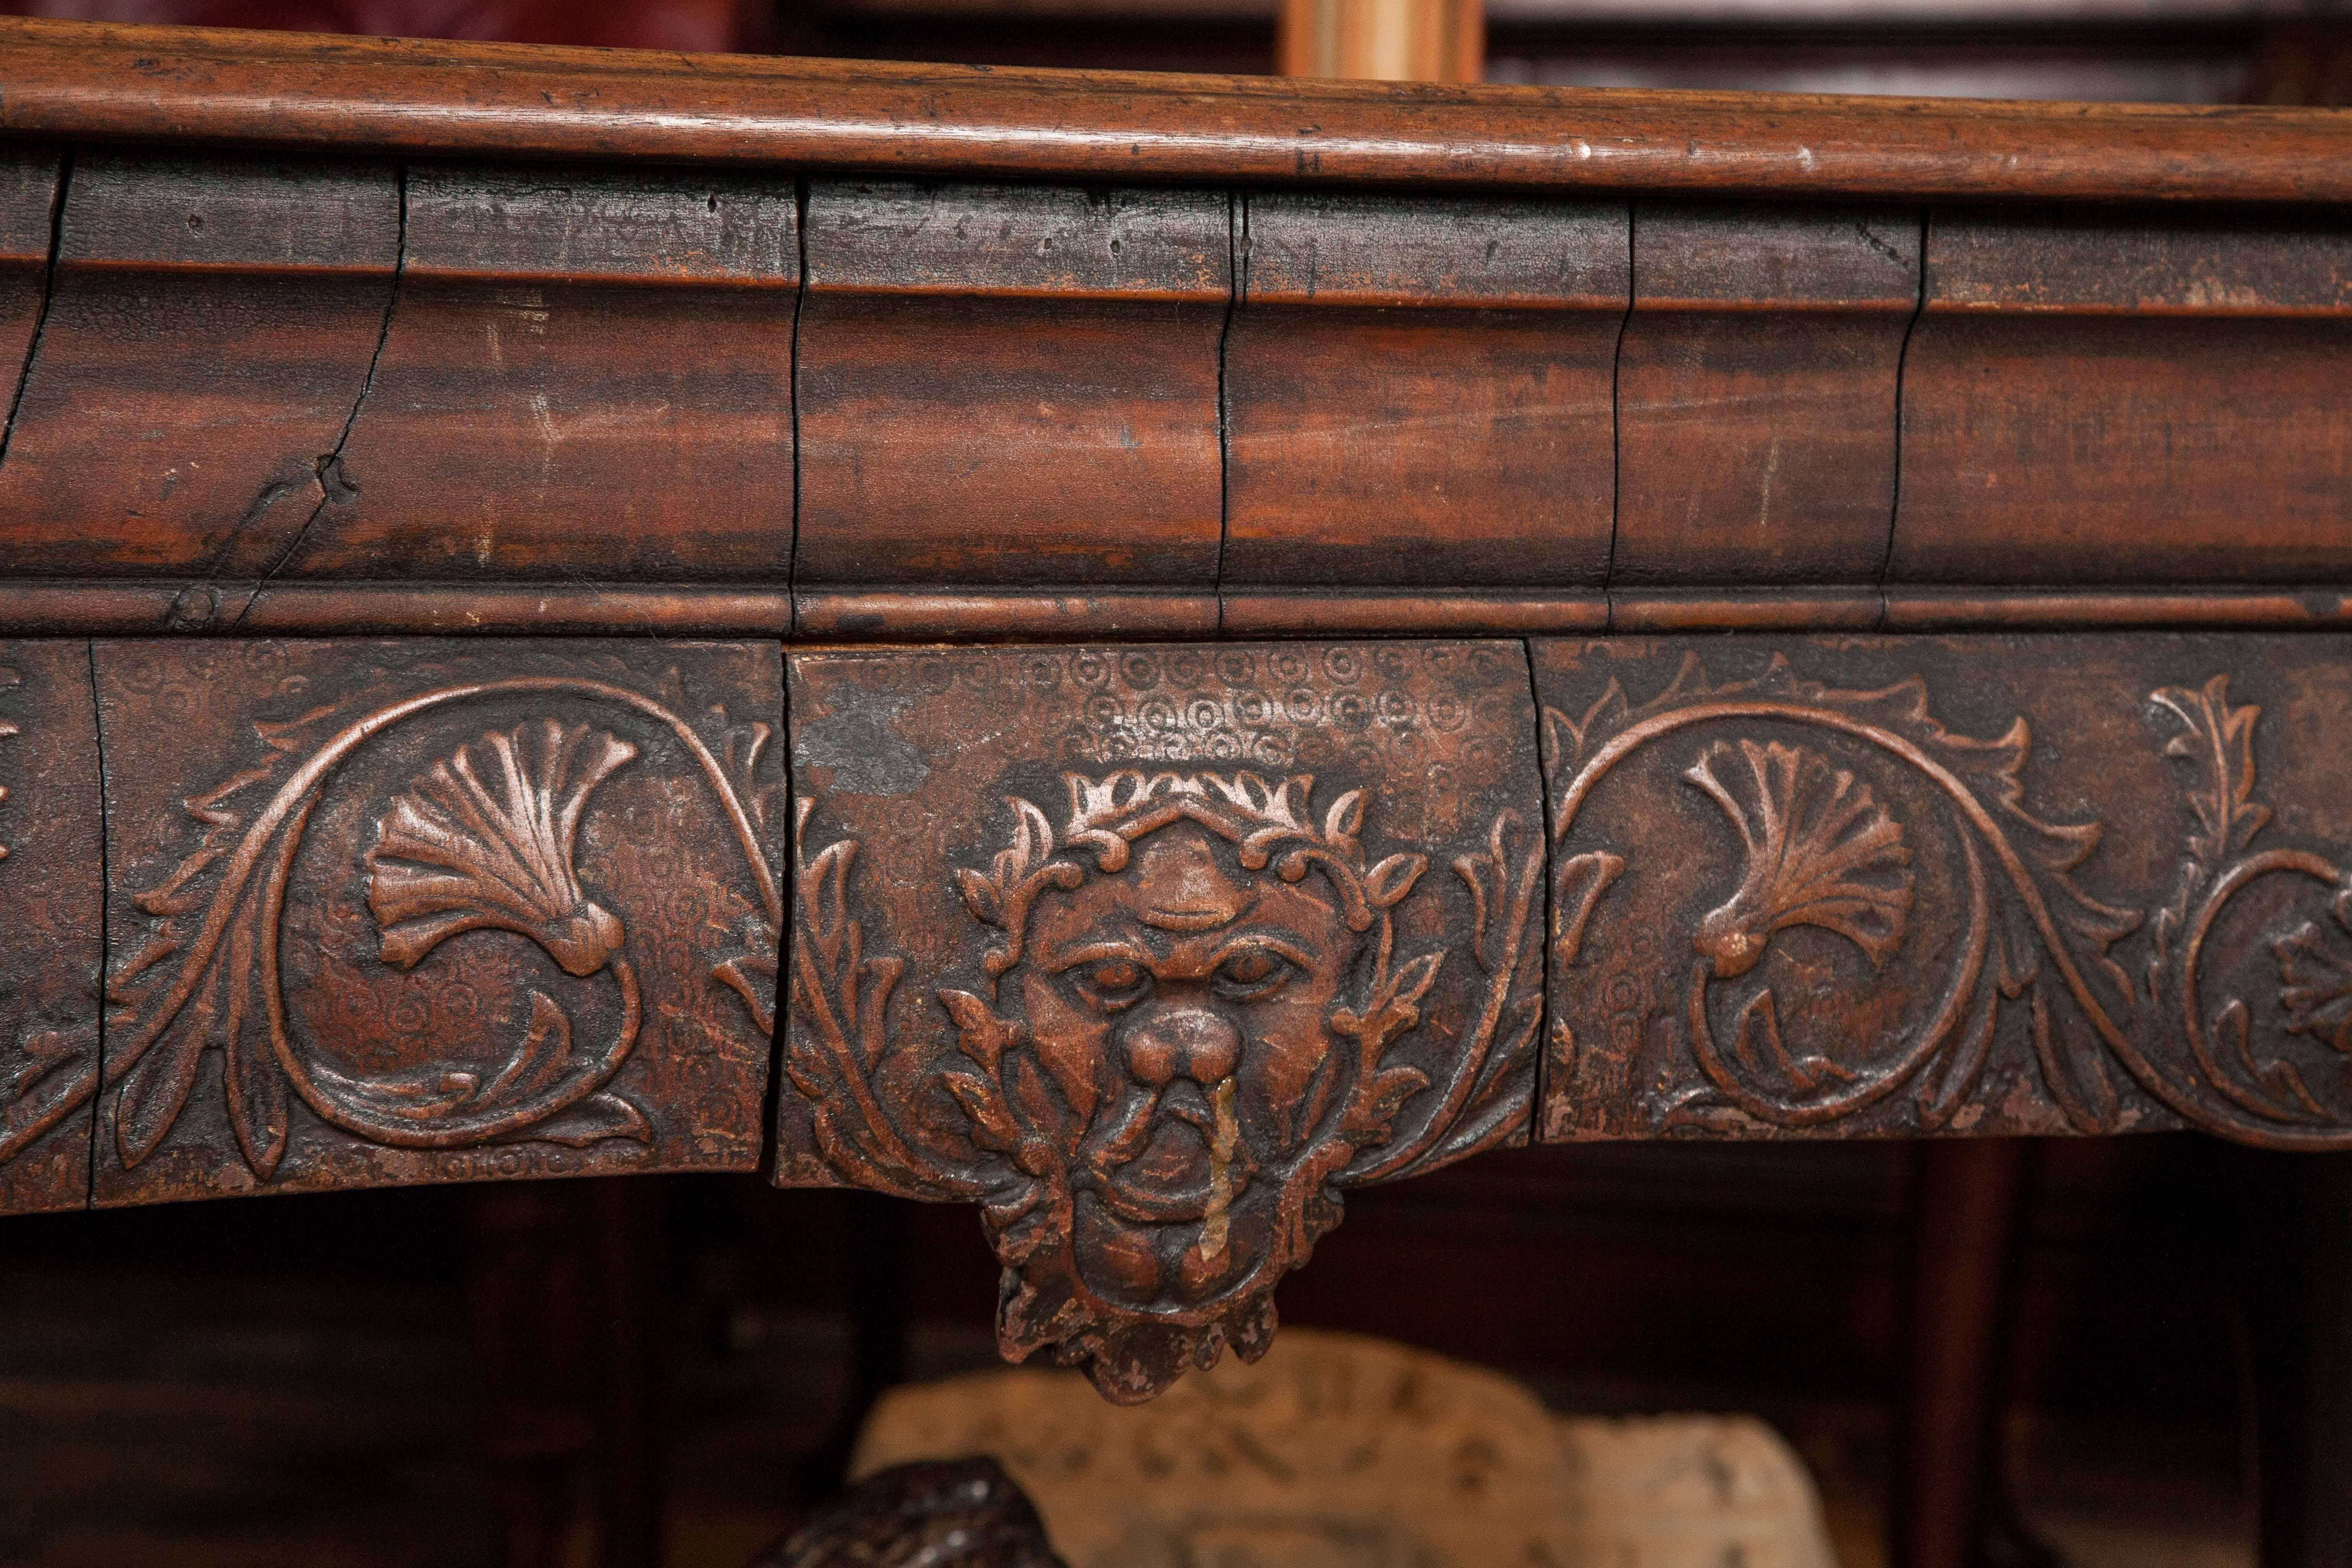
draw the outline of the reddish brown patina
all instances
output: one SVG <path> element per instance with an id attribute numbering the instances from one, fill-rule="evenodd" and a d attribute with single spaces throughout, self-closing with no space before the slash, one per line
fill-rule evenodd
<path id="1" fill-rule="evenodd" d="M 2077 636 L 2063 637 L 1728 639 L 1537 644 L 1553 832 L 1552 1020 L 1543 1126 L 1549 1138 L 2096 1133 L 2189 1125 L 2270 1147 L 2341 1147 L 2352 1139 L 2352 818 L 2337 777 L 2347 671 L 2337 639 Z"/>
<path id="2" fill-rule="evenodd" d="M 998 1328 L 1009 1355 L 1048 1345 L 1119 1400 L 1142 1399 L 1230 1345 L 1255 1360 L 1273 1331 L 1272 1287 L 1340 1216 L 1341 1192 L 1526 1136 L 1539 1010 L 1540 825 L 1525 655 L 1516 644 L 1423 643 L 804 653 L 791 660 L 799 847 L 778 1178 L 976 1201 L 1008 1274 Z"/>
<path id="3" fill-rule="evenodd" d="M 26 641 L 0 644 L 0 1214 L 82 1206 L 88 1194 L 90 1105 L 98 1086 L 103 884 L 102 806 L 86 643 Z"/>
<path id="4" fill-rule="evenodd" d="M 412 642 L 100 642 L 93 652 L 107 763 L 111 1004 L 94 1171 L 100 1204 L 430 1180 L 684 1168 L 748 1168 L 757 1162 L 782 895 L 774 861 L 783 789 L 772 735 L 780 670 L 774 646 Z"/>

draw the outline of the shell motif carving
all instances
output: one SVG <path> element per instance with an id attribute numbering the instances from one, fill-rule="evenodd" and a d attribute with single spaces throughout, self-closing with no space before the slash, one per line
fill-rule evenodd
<path id="1" fill-rule="evenodd" d="M 381 954 L 384 963 L 410 969 L 443 941 L 467 931 L 507 930 L 536 941 L 570 974 L 584 978 L 600 971 L 621 947 L 625 932 L 618 917 L 583 896 L 573 868 L 573 845 L 589 792 L 636 755 L 636 748 L 607 732 L 551 720 L 480 738 L 487 768 L 468 745 L 436 765 L 394 802 L 381 824 L 378 842 L 367 854 L 369 906 L 383 929 Z"/>
<path id="2" fill-rule="evenodd" d="M 1745 844 L 1745 876 L 1731 899 L 1704 916 L 1695 944 L 1722 980 L 1746 973 L 1762 958 L 1772 933 L 1794 925 L 1814 925 L 1850 939 L 1877 966 L 1900 943 L 1914 895 L 1909 853 L 1899 824 L 1853 775 L 1810 749 L 1744 740 L 1710 746 L 1683 775 L 1723 808 Z"/>

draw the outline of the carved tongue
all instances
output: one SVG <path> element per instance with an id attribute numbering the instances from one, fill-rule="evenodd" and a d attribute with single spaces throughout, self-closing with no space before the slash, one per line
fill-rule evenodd
<path id="1" fill-rule="evenodd" d="M 1192 1251 L 1205 1264 L 1220 1259 L 1228 1246 L 1229 1211 L 1234 1187 L 1232 1173 L 1233 1157 L 1238 1138 L 1238 1127 L 1234 1110 L 1235 1081 L 1229 1075 L 1218 1082 L 1213 1095 L 1214 1128 L 1208 1150 L 1210 1160 L 1209 1195 L 1200 1237 Z"/>

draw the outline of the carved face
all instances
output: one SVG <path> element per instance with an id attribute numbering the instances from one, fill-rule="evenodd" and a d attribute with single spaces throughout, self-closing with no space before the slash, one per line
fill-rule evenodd
<path id="1" fill-rule="evenodd" d="M 1324 879 L 1311 874 L 1296 882 L 1243 869 L 1234 845 L 1188 821 L 1142 837 L 1126 867 L 1040 899 L 1029 918 L 1029 949 L 1013 976 L 1038 1058 L 1085 1121 L 1071 1171 L 1078 1271 L 1103 1298 L 1139 1310 L 1192 1306 L 1280 1272 L 1294 1261 L 1281 1206 L 1287 1175 L 1333 1089 L 1331 1017 L 1360 943 Z"/>

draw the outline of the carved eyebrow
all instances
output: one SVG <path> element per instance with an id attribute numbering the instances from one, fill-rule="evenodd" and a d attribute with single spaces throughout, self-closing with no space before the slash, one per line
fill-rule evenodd
<path id="1" fill-rule="evenodd" d="M 1235 934 L 1217 948 L 1208 965 L 1213 969 L 1237 952 L 1256 950 L 1269 951 L 1303 968 L 1312 968 L 1318 957 L 1298 943 L 1270 932 L 1243 931 Z"/>
<path id="2" fill-rule="evenodd" d="M 1151 954 L 1133 943 L 1115 941 L 1099 941 L 1086 944 L 1049 963 L 1049 971 L 1057 974 L 1090 963 L 1118 961 L 1133 963 L 1148 967 L 1154 962 Z"/>

